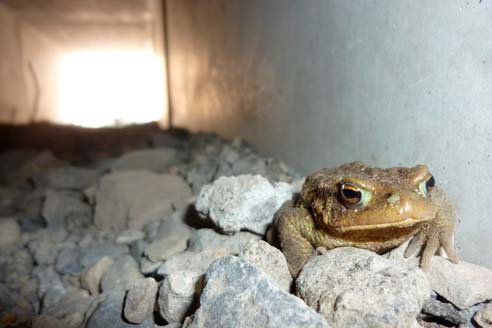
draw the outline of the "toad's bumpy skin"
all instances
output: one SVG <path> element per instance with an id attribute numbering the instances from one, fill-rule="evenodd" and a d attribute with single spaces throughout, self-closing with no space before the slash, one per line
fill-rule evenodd
<path id="1" fill-rule="evenodd" d="M 287 259 L 291 273 L 296 277 L 306 261 L 319 246 L 328 249 L 346 246 L 350 246 L 368 249 L 378 253 L 382 253 L 400 245 L 410 238 L 414 236 L 405 253 L 406 258 L 421 248 L 420 266 L 424 271 L 429 268 L 431 258 L 441 246 L 452 262 L 457 263 L 458 259 L 453 246 L 453 237 L 455 221 L 454 211 L 443 192 L 434 186 L 434 179 L 425 165 L 418 165 L 412 168 L 397 167 L 388 169 L 372 168 L 360 162 L 356 162 L 343 165 L 337 168 L 317 171 L 306 178 L 300 199 L 295 203 L 287 201 L 276 214 L 275 225 L 282 249 Z"/>

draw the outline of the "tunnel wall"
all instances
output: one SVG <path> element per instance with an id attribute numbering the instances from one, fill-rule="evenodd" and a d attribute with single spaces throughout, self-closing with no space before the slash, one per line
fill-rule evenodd
<path id="1" fill-rule="evenodd" d="M 188 0 L 168 0 L 167 5 L 171 105 L 173 109 L 173 124 L 197 131 L 213 131 L 227 137 L 242 136 L 265 154 L 280 157 L 303 173 L 356 160 L 380 166 L 428 164 L 442 187 L 447 190 L 458 210 L 457 245 L 462 259 L 492 267 L 492 253 L 485 251 L 492 248 L 492 208 L 490 204 L 492 149 L 492 1 L 356 1 L 212 0 L 207 2 Z"/>

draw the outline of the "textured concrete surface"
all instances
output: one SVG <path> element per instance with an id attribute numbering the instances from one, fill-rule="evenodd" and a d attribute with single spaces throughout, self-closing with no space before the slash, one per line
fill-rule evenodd
<path id="1" fill-rule="evenodd" d="M 280 157 L 304 173 L 358 159 L 379 166 L 429 164 L 439 184 L 443 185 L 458 208 L 459 222 L 456 236 L 459 254 L 468 261 L 492 267 L 492 253 L 483 250 L 492 249 L 492 207 L 490 203 L 492 152 L 492 42 L 492 1 L 365 1 L 314 0 L 309 2 L 274 0 L 212 0 L 207 2 L 187 0 L 171 0 L 167 2 L 171 95 L 174 125 L 216 132 L 228 137 L 241 136 L 258 147 L 264 153 Z"/>

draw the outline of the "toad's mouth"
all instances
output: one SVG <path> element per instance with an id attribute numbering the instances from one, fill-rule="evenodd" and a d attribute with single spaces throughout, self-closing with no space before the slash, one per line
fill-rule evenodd
<path id="1" fill-rule="evenodd" d="M 406 228 L 422 223 L 427 222 L 432 220 L 436 216 L 425 216 L 427 217 L 411 218 L 406 218 L 406 219 L 394 222 L 376 223 L 372 224 L 358 225 L 346 226 L 342 226 L 334 227 L 334 230 L 341 233 L 352 231 L 369 230 L 381 229 L 388 228 Z"/>

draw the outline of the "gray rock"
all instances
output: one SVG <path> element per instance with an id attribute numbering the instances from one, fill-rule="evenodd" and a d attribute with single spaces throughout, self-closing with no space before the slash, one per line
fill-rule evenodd
<path id="1" fill-rule="evenodd" d="M 233 235 L 223 235 L 216 232 L 212 229 L 199 229 L 193 233 L 189 241 L 189 251 L 199 252 L 206 251 L 216 251 L 224 253 L 226 255 L 236 255 L 243 251 L 243 250 L 250 241 L 255 241 L 260 239 L 260 236 L 247 232 L 238 232 Z"/>
<path id="2" fill-rule="evenodd" d="M 484 328 L 488 327 L 492 327 L 492 303 L 487 303 L 482 309 L 477 312 L 473 318 L 473 319 L 478 326 Z"/>
<path id="3" fill-rule="evenodd" d="M 209 269 L 206 276 L 206 285 L 200 298 L 200 307 L 195 313 L 190 327 L 329 327 L 325 320 L 313 310 L 305 305 L 303 301 L 291 295 L 280 290 L 277 285 L 265 274 L 244 260 L 232 256 L 228 256 L 214 262 Z"/>
<path id="4" fill-rule="evenodd" d="M 165 172 L 171 166 L 179 163 L 180 159 L 176 149 L 163 147 L 159 148 L 135 150 L 126 153 L 112 163 L 111 168 L 112 171 L 134 170 L 144 170 L 159 173 Z"/>
<path id="5" fill-rule="evenodd" d="M 432 264 L 427 274 L 431 287 L 436 292 L 459 308 L 464 309 L 474 304 L 487 301 L 492 299 L 492 270 L 473 264 L 461 261 L 457 264 L 452 263 L 446 259 L 439 256 L 434 256 L 432 260 Z"/>
<path id="6" fill-rule="evenodd" d="M 187 248 L 187 239 L 180 237 L 182 236 L 177 235 L 175 236 L 161 239 L 153 241 L 152 243 L 148 245 L 144 252 L 147 258 L 153 262 L 163 261 L 176 254 L 183 251 Z"/>
<path id="7" fill-rule="evenodd" d="M 258 175 L 254 176 L 250 175 L 243 175 L 235 177 L 222 177 L 216 180 L 211 184 L 204 186 L 200 192 L 196 204 L 197 209 L 204 217 L 210 217 L 215 224 L 221 229 L 226 232 L 234 232 L 242 230 L 248 230 L 262 235 L 266 233 L 266 229 L 273 219 L 274 214 L 284 202 L 292 197 L 290 190 L 290 186 L 284 183 L 280 183 L 275 186 L 271 185 L 268 180 Z"/>
<path id="8" fill-rule="evenodd" d="M 97 262 L 83 273 L 81 279 L 81 283 L 84 288 L 89 291 L 91 295 L 95 295 L 99 294 L 100 287 L 100 283 L 101 279 L 104 274 L 113 264 L 114 260 L 109 257 L 104 256 Z"/>
<path id="9" fill-rule="evenodd" d="M 12 253 L 8 262 L 6 266 L 6 277 L 5 281 L 10 284 L 12 284 L 20 280 L 25 278 L 29 279 L 33 270 L 34 265 L 32 256 L 27 250 L 22 248 L 18 248 Z"/>
<path id="10" fill-rule="evenodd" d="M 52 288 L 58 291 L 62 294 L 64 293 L 65 289 L 60 276 L 54 270 L 53 266 L 36 266 L 33 271 L 33 275 L 38 281 L 38 297 L 40 298 L 44 296 L 48 289 Z"/>
<path id="11" fill-rule="evenodd" d="M 49 189 L 59 189 L 82 190 L 95 184 L 101 174 L 96 170 L 78 167 L 68 166 L 64 166 L 47 170 L 36 175 L 33 178 L 34 183 L 37 188 Z"/>
<path id="12" fill-rule="evenodd" d="M 154 239 L 147 247 L 145 250 L 145 254 L 147 258 L 154 262 L 158 262 L 163 261 L 176 254 L 183 251 L 187 248 L 188 240 L 192 234 L 193 229 L 184 223 L 182 217 L 185 213 L 181 210 L 173 213 L 170 218 L 161 223 L 157 229 Z"/>
<path id="13" fill-rule="evenodd" d="M 152 278 L 141 279 L 136 280 L 131 284 L 125 299 L 124 311 L 124 315 L 127 320 L 132 323 L 140 323 L 152 315 L 158 287 L 157 282 Z"/>
<path id="14" fill-rule="evenodd" d="M 441 318 L 444 320 L 454 324 L 464 324 L 468 322 L 467 317 L 461 314 L 459 310 L 451 304 L 438 301 L 439 300 L 429 299 L 424 305 L 422 312 L 428 314 L 432 315 L 432 316 Z"/>
<path id="15" fill-rule="evenodd" d="M 46 199 L 42 210 L 42 214 L 46 221 L 48 229 L 55 230 L 60 229 L 64 229 L 66 222 L 69 222 L 68 226 L 71 227 L 69 231 L 73 231 L 76 228 L 81 228 L 89 226 L 92 221 L 92 210 L 91 206 L 83 201 L 83 196 L 79 193 L 71 191 L 60 191 L 48 190 L 46 194 Z"/>
<path id="16" fill-rule="evenodd" d="M 63 162 L 59 160 L 49 151 L 40 151 L 42 152 L 27 150 L 21 150 L 19 151 L 13 151 L 4 153 L 0 155 L 0 184 L 4 184 L 8 186 L 21 186 L 19 187 L 29 186 L 29 180 L 41 172 L 45 171 L 52 168 L 61 166 Z"/>
<path id="17" fill-rule="evenodd" d="M 86 291 L 78 289 L 69 289 L 61 298 L 58 304 L 52 307 L 47 307 L 43 308 L 43 314 L 56 318 L 65 320 L 66 327 L 74 327 L 72 328 L 80 327 L 84 321 L 86 312 L 90 309 L 91 305 L 96 299 L 88 295 Z M 70 317 L 70 321 L 66 319 Z"/>
<path id="18" fill-rule="evenodd" d="M 289 271 L 287 262 L 284 256 L 280 250 L 272 246 L 265 241 L 259 240 L 260 241 L 249 242 L 239 256 L 263 271 L 278 284 L 281 289 L 286 292 L 290 292 L 291 284 L 292 286 L 293 279 Z"/>
<path id="19" fill-rule="evenodd" d="M 399 262 L 393 262 L 367 250 L 346 247 L 330 250 L 324 255 L 315 257 L 306 264 L 296 281 L 297 294 L 310 306 L 316 309 L 332 325 L 338 327 L 408 327 L 415 324 L 416 317 L 425 302 L 430 296 L 429 284 L 423 272 L 418 268 Z"/>
<path id="20" fill-rule="evenodd" d="M 140 261 L 144 253 L 144 250 L 147 248 L 148 244 L 146 241 L 142 240 L 138 240 L 131 243 L 130 248 L 130 254 L 137 262 Z"/>
<path id="21" fill-rule="evenodd" d="M 175 255 L 171 257 L 160 266 L 157 271 L 157 275 L 160 277 L 164 277 L 170 274 L 178 272 L 187 271 L 193 271 L 203 273 L 207 270 L 209 266 L 214 260 L 222 257 L 228 254 L 224 252 L 218 251 L 204 251 L 199 253 L 190 251 L 186 251 Z"/>
<path id="22" fill-rule="evenodd" d="M 95 191 L 94 197 L 96 205 L 94 222 L 99 228 L 108 229 L 119 229 L 134 228 L 139 229 L 144 226 L 147 222 L 164 217 L 169 214 L 172 210 L 173 205 L 185 203 L 192 196 L 191 191 L 185 181 L 178 176 L 162 174 L 162 175 L 144 171 L 123 171 L 109 174 L 100 179 Z"/>
<path id="23" fill-rule="evenodd" d="M 182 322 L 186 316 L 191 314 L 197 309 L 199 295 L 202 288 L 202 273 L 190 271 L 174 272 L 167 276 L 163 282 L 159 290 L 158 303 L 160 314 L 167 322 L 174 323 Z"/>
<path id="24" fill-rule="evenodd" d="M 55 263 L 56 258 L 58 251 L 58 244 L 54 241 L 48 238 L 39 238 L 33 240 L 28 243 L 28 248 L 34 257 L 35 261 L 38 265 L 50 265 Z"/>
<path id="25" fill-rule="evenodd" d="M 81 259 L 81 263 L 84 268 L 87 268 L 93 265 L 105 256 L 112 258 L 116 258 L 129 252 L 128 246 L 124 245 L 115 245 L 109 241 L 101 241 L 91 245 L 88 247 L 83 249 Z"/>
<path id="26" fill-rule="evenodd" d="M 257 174 L 264 176 L 266 175 L 266 163 L 265 159 L 257 155 L 253 154 L 248 154 L 242 157 L 233 163 L 232 168 L 233 175 Z"/>
<path id="27" fill-rule="evenodd" d="M 97 308 L 87 322 L 87 328 L 154 328 L 154 324 L 152 318 L 148 318 L 140 324 L 132 324 L 124 321 L 122 314 L 125 294 L 124 290 L 118 290 L 105 293 L 105 299 Z"/>
<path id="28" fill-rule="evenodd" d="M 20 241 L 21 235 L 20 227 L 16 220 L 12 218 L 0 218 L 0 247 L 6 247 L 19 241 Z"/>
<path id="29" fill-rule="evenodd" d="M 136 241 L 138 241 L 144 238 L 144 233 L 140 230 L 132 229 L 128 229 L 119 233 L 116 239 L 116 244 L 131 244 Z"/>
<path id="30" fill-rule="evenodd" d="M 80 262 L 81 252 L 80 248 L 77 246 L 72 244 L 68 244 L 61 248 L 57 256 L 55 266 L 57 272 L 63 275 L 73 273 L 78 273 L 82 271 L 82 267 Z"/>
<path id="31" fill-rule="evenodd" d="M 199 193 L 203 186 L 211 182 L 216 174 L 218 165 L 214 160 L 215 159 L 208 160 L 205 158 L 203 163 L 195 163 L 185 168 L 182 173 L 186 176 L 186 181 L 190 184 L 195 195 Z"/>
<path id="32" fill-rule="evenodd" d="M 165 262 L 153 262 L 144 257 L 143 256 L 140 260 L 140 271 L 145 275 L 151 275 L 157 271 L 162 265 Z"/>
<path id="33" fill-rule="evenodd" d="M 106 271 L 103 275 L 100 284 L 101 290 L 105 292 L 117 289 L 127 290 L 132 282 L 138 279 L 143 278 L 143 276 L 140 272 L 137 262 L 129 255 L 123 255 L 115 260 L 115 261 Z"/>

